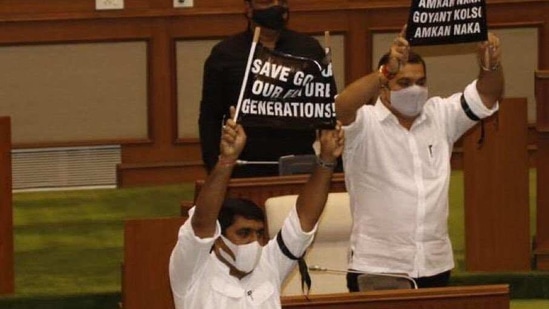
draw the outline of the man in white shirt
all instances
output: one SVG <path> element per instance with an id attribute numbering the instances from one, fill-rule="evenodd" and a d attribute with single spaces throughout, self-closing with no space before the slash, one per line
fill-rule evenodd
<path id="1" fill-rule="evenodd" d="M 169 269 L 171 286 L 177 309 L 222 308 L 281 308 L 280 289 L 283 282 L 312 241 L 319 217 L 324 209 L 336 160 L 343 150 L 344 136 L 340 123 L 334 131 L 321 131 L 320 136 L 321 151 L 318 160 L 318 165 L 304 186 L 295 206 L 291 211 L 278 235 L 266 244 L 264 238 L 265 224 L 262 210 L 252 202 L 240 199 L 224 200 L 227 186 L 233 169 L 246 141 L 246 136 L 243 128 L 230 119 L 223 128 L 219 160 L 209 175 L 196 201 L 196 205 L 189 213 L 189 218 L 180 229 L 177 243 L 171 254 Z M 234 107 L 230 112 L 234 116 Z"/>
<path id="2" fill-rule="evenodd" d="M 503 92 L 503 73 L 500 65 L 501 53 L 499 38 L 489 32 L 488 41 L 478 44 L 480 71 L 478 79 L 467 85 L 462 93 L 457 93 L 447 98 L 435 97 L 428 99 L 426 69 L 422 58 L 410 50 L 403 30 L 393 42 L 389 52 L 381 59 L 379 70 L 363 77 L 348 86 L 336 99 L 336 113 L 339 121 L 343 124 L 347 139 L 343 156 L 347 190 L 350 194 L 353 223 L 349 269 L 366 272 L 405 274 L 415 279 L 420 287 L 434 287 L 447 285 L 454 264 L 452 250 L 447 228 L 448 206 L 448 191 L 451 168 L 450 159 L 454 142 L 478 121 L 493 114 L 498 108 L 498 102 Z M 348 273 L 347 278 L 349 291 L 358 291 L 357 274 Z M 378 98 L 374 106 L 364 104 Z"/>

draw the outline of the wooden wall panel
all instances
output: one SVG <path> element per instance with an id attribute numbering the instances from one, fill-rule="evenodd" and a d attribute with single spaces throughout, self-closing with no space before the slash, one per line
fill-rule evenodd
<path id="1" fill-rule="evenodd" d="M 536 268 L 539 270 L 549 271 L 549 192 L 547 184 L 549 183 L 549 133 L 544 132 L 539 134 L 538 141 L 537 172 L 537 218 L 534 253 L 535 255 Z"/>
<path id="2" fill-rule="evenodd" d="M 538 132 L 549 133 L 549 70 L 540 70 L 535 73 L 535 79 L 536 87 L 535 94 L 538 102 L 537 107 L 537 117 L 536 128 Z"/>
<path id="3" fill-rule="evenodd" d="M 147 98 L 150 102 L 148 112 L 149 128 L 149 141 L 123 141 L 122 164 L 118 167 L 119 183 L 127 186 L 185 181 L 201 177 L 205 174 L 201 164 L 199 141 L 195 139 L 178 140 L 177 115 L 177 78 L 175 45 L 177 41 L 189 39 L 219 39 L 239 31 L 247 25 L 242 15 L 244 0 L 207 0 L 195 1 L 195 7 L 188 9 L 172 9 L 172 0 L 125 0 L 125 9 L 112 11 L 95 11 L 93 0 L 5 0 L 0 2 L 0 45 L 12 45 L 50 43 L 94 42 L 140 40 L 149 41 Z M 407 20 L 409 5 L 409 0 L 301 0 L 289 2 L 292 8 L 290 27 L 312 35 L 319 35 L 326 30 L 343 35 L 345 43 L 345 79 L 348 83 L 371 71 L 372 53 L 372 34 L 387 31 L 398 31 Z M 526 27 L 539 27 L 538 63 L 540 69 L 547 69 L 549 62 L 549 0 L 488 0 L 488 21 L 491 26 L 515 28 Z M 77 144 L 85 144 L 87 141 L 73 141 Z"/>
<path id="4" fill-rule="evenodd" d="M 179 40 L 176 44 L 176 64 L 177 72 L 176 77 L 177 81 L 175 86 L 177 91 L 177 104 L 176 108 L 178 117 L 176 122 L 177 126 L 178 138 L 184 142 L 190 139 L 199 139 L 198 121 L 202 91 L 203 69 L 203 65 L 207 58 L 213 46 L 219 42 L 219 40 L 199 40 Z"/>
<path id="5" fill-rule="evenodd" d="M 14 293 L 15 288 L 14 275 L 14 257 L 13 234 L 13 220 L 12 197 L 12 193 L 11 154 L 11 126 L 9 117 L 0 117 L 0 294 L 9 294 Z"/>
<path id="6" fill-rule="evenodd" d="M 549 192 L 546 187 L 549 182 L 549 70 L 537 71 L 535 75 L 536 81 L 536 95 L 538 102 L 537 127 L 536 127 L 538 135 L 537 144 L 538 148 L 537 165 L 537 220 L 535 244 L 536 267 L 541 270 L 549 270 L 549 225 L 546 223 L 549 222 Z"/>
<path id="7" fill-rule="evenodd" d="M 482 127 L 478 125 L 471 129 L 464 137 L 464 181 L 466 261 L 466 269 L 470 271 L 526 271 L 531 268 L 530 217 L 528 194 L 529 194 L 528 170 L 526 101 L 522 98 L 518 99 L 509 98 L 501 102 L 499 113 L 484 120 L 484 143 L 478 147 Z"/>
<path id="8" fill-rule="evenodd" d="M 20 146 L 39 143 L 49 143 L 56 144 L 80 141 L 84 142 L 114 140 L 131 140 L 136 141 L 148 139 L 147 60 L 147 41 L 129 41 L 127 42 L 110 42 L 5 46 L 0 46 L 0 94 L 0 115 L 10 115 L 12 122 L 12 141 Z"/>

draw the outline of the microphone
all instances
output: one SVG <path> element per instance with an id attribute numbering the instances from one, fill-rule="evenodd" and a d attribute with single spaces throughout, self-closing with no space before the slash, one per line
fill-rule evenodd
<path id="1" fill-rule="evenodd" d="M 405 275 L 394 274 L 384 273 L 377 273 L 361 271 L 351 270 L 343 270 L 331 269 L 317 265 L 313 265 L 309 267 L 309 271 L 325 272 L 329 273 L 342 274 L 352 273 L 357 274 L 365 274 L 383 276 L 398 278 L 406 279 L 412 283 L 414 289 L 419 289 L 415 280 L 409 276 Z"/>

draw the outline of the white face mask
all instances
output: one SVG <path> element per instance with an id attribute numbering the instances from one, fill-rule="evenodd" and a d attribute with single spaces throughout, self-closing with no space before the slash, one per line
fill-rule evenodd
<path id="1" fill-rule="evenodd" d="M 262 246 L 256 241 L 243 245 L 237 245 L 233 243 L 228 239 L 222 235 L 221 236 L 222 240 L 233 253 L 235 257 L 234 258 L 222 249 L 220 248 L 219 252 L 223 258 L 237 269 L 242 272 L 246 273 L 250 273 L 257 265 L 261 256 L 262 250 Z"/>
<path id="2" fill-rule="evenodd" d="M 412 117 L 416 116 L 420 114 L 427 100 L 428 96 L 428 91 L 427 87 L 418 86 L 414 84 L 414 85 L 400 90 L 394 91 L 390 91 L 390 98 L 391 106 L 395 108 L 398 112 L 405 116 Z"/>

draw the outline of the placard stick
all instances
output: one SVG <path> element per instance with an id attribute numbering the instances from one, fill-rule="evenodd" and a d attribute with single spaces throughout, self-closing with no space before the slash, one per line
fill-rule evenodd
<path id="1" fill-rule="evenodd" d="M 491 54 L 490 49 L 491 49 L 489 44 L 486 44 L 484 59 L 484 67 L 488 69 L 489 71 L 491 68 Z"/>
<path id="2" fill-rule="evenodd" d="M 324 34 L 324 45 L 325 53 L 328 54 L 331 47 L 330 37 L 330 33 L 329 31 L 325 31 Z"/>
<path id="3" fill-rule="evenodd" d="M 251 65 L 255 52 L 256 47 L 259 40 L 260 32 L 260 27 L 256 27 L 254 31 L 253 41 L 252 42 L 249 55 L 248 57 L 247 64 L 239 96 L 235 114 L 233 119 L 235 122 L 237 121 L 246 86 L 248 79 L 249 72 Z"/>

